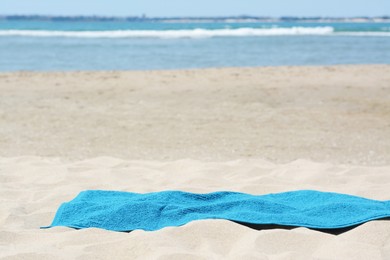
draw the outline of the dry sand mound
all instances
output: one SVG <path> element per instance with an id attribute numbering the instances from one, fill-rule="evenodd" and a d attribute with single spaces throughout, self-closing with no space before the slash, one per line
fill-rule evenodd
<path id="1" fill-rule="evenodd" d="M 130 233 L 120 233 L 95 229 L 79 230 L 64 228 L 55 228 L 41 231 L 39 227 L 50 223 L 60 203 L 70 200 L 83 190 L 90 189 L 101 189 L 146 192 L 175 189 L 201 193 L 222 190 L 230 190 L 258 194 L 301 189 L 313 189 L 346 193 L 382 200 L 389 199 L 390 175 L 390 167 L 368 167 L 326 164 L 300 160 L 285 164 L 275 164 L 260 160 L 241 160 L 226 162 L 205 162 L 190 160 L 182 160 L 170 162 L 132 161 L 103 157 L 76 162 L 64 162 L 59 159 L 51 159 L 35 157 L 0 158 L 1 198 L 1 214 L 0 256 L 9 258 L 62 259 L 76 258 L 89 259 L 109 258 L 136 259 L 208 259 L 212 258 L 249 259 L 312 258 L 325 259 L 390 259 L 390 221 L 383 220 L 366 223 L 350 231 L 337 235 L 311 230 L 305 228 L 257 230 L 225 220 L 195 221 L 181 227 L 170 227 L 154 232 L 134 231 Z"/>

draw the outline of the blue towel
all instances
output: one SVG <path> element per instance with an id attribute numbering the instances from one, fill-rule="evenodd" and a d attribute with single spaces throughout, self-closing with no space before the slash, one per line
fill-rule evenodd
<path id="1" fill-rule="evenodd" d="M 128 231 L 140 229 L 148 231 L 152 231 L 171 226 L 180 226 L 192 221 L 208 219 L 222 219 L 251 224 L 273 224 L 289 226 L 298 226 L 319 229 L 334 229 L 354 226 L 372 220 L 390 217 L 390 201 L 377 201 L 343 194 L 305 190 L 263 195 L 255 195 L 233 192 L 217 192 L 206 194 L 197 194 L 178 191 L 166 191 L 142 194 L 114 191 L 89 190 L 81 192 L 73 201 L 62 204 L 58 210 L 52 224 L 47 227 L 63 226 L 81 229 L 86 228 L 98 228 L 115 231 Z"/>

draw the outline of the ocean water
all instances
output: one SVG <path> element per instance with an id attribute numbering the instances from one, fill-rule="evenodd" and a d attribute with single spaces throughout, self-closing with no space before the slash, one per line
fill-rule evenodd
<path id="1" fill-rule="evenodd" d="M 231 67 L 299 65 L 364 64 L 390 64 L 390 23 L 308 23 L 304 22 L 294 23 L 281 22 L 277 23 L 146 23 L 124 22 L 71 22 L 29 21 L 0 21 L 0 71 L 16 71 L 20 70 L 45 71 L 82 70 L 151 70 L 217 67 Z"/>

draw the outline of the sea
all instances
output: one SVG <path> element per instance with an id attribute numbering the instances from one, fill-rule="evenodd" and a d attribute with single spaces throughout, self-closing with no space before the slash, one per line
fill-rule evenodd
<path id="1" fill-rule="evenodd" d="M 309 65 L 358 64 L 390 64 L 390 23 L 382 22 L 356 22 L 352 23 L 340 22 L 335 23 L 323 22 L 142 22 L 116 21 L 42 21 L 20 20 L 13 21 L 3 20 L 0 23 L 0 71 L 66 71 L 89 70 L 152 70 L 230 67 Z"/>

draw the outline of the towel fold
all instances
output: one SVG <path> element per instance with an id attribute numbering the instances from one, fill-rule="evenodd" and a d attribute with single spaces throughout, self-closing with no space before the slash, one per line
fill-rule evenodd
<path id="1" fill-rule="evenodd" d="M 115 231 L 130 231 L 139 229 L 149 231 L 157 230 L 171 226 L 180 226 L 192 221 L 208 219 L 223 219 L 252 224 L 273 224 L 289 226 L 296 226 L 320 229 L 334 229 L 354 226 L 372 220 L 390 217 L 390 201 L 380 201 L 367 199 L 360 197 L 336 193 L 305 190 L 263 195 L 253 195 L 235 192 L 217 192 L 205 194 L 198 194 L 179 191 L 166 191 L 142 194 L 114 191 L 88 190 L 80 193 L 75 199 L 60 206 L 51 225 L 45 228 L 57 226 L 63 226 L 81 229 L 86 228 L 98 228 Z"/>

